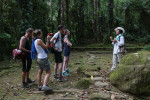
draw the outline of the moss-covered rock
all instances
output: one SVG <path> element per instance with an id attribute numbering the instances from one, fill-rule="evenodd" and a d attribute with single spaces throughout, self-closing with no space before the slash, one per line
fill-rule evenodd
<path id="1" fill-rule="evenodd" d="M 150 95 L 150 52 L 145 51 L 141 51 L 135 54 L 129 54 L 125 56 L 122 60 L 120 65 L 119 66 L 110 76 L 110 82 L 121 90 L 125 92 L 128 92 L 137 95 Z"/>
<path id="2" fill-rule="evenodd" d="M 89 88 L 90 85 L 92 85 L 92 80 L 88 78 L 84 78 L 82 79 L 76 83 L 76 87 L 80 89 L 85 89 Z"/>
<path id="3" fill-rule="evenodd" d="M 111 97 L 109 93 L 100 92 L 98 93 L 94 93 L 90 95 L 90 100 L 111 100 Z"/>

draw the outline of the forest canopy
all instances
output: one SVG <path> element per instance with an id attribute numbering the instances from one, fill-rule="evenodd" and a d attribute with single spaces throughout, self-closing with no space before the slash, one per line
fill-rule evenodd
<path id="1" fill-rule="evenodd" d="M 37 29 L 41 29 L 43 32 L 45 38 L 48 32 L 53 32 L 53 33 L 57 32 L 57 27 L 60 23 L 71 31 L 71 40 L 74 45 L 88 44 L 93 43 L 103 43 L 105 44 L 110 43 L 109 38 L 110 36 L 114 36 L 114 28 L 120 26 L 125 28 L 126 32 L 124 35 L 127 42 L 145 43 L 145 44 L 150 42 L 150 0 L 0 0 L 0 47 L 1 45 L 0 54 L 0 60 L 4 59 L 6 56 L 10 56 L 12 50 L 18 46 L 20 37 L 25 34 L 25 30 L 30 27 Z"/>

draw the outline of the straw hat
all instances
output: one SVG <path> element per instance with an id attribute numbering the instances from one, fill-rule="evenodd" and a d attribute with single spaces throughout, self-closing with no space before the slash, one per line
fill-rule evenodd
<path id="1" fill-rule="evenodd" d="M 118 30 L 122 30 L 124 34 L 125 32 L 124 28 L 120 27 L 118 27 L 114 29 L 115 31 Z"/>

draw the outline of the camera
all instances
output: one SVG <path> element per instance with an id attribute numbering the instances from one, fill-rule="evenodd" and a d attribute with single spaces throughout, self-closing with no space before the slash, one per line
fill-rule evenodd
<path id="1" fill-rule="evenodd" d="M 49 36 L 53 36 L 53 33 L 48 33 Z"/>

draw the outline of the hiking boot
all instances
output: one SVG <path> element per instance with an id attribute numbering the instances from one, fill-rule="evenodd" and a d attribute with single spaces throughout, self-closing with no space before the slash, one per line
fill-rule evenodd
<path id="1" fill-rule="evenodd" d="M 60 77 L 62 78 L 59 77 L 59 82 L 65 82 L 64 78 Z"/>
<path id="2" fill-rule="evenodd" d="M 67 74 L 68 73 L 70 73 L 72 72 L 68 69 L 66 69 Z"/>
<path id="3" fill-rule="evenodd" d="M 54 75 L 54 78 L 57 79 L 59 78 L 58 75 Z"/>
<path id="4" fill-rule="evenodd" d="M 30 88 L 32 86 L 30 85 L 26 82 L 25 82 L 23 83 L 22 84 L 22 88 Z"/>
<path id="5" fill-rule="evenodd" d="M 63 72 L 64 77 L 65 76 L 67 76 L 69 75 L 65 72 Z"/>
<path id="6" fill-rule="evenodd" d="M 31 80 L 29 77 L 27 80 L 27 83 L 31 83 L 35 82 L 35 80 Z"/>
<path id="7" fill-rule="evenodd" d="M 42 87 L 43 86 L 38 86 L 38 91 L 41 91 Z"/>
<path id="8" fill-rule="evenodd" d="M 47 86 L 42 86 L 41 90 L 44 91 L 48 91 L 53 90 L 53 89 Z"/>

